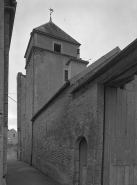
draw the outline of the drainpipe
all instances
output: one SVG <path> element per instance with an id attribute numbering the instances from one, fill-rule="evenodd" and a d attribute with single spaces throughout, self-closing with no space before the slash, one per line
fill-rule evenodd
<path id="1" fill-rule="evenodd" d="M 105 113 L 106 99 L 106 87 L 104 84 L 104 114 L 103 127 L 103 138 L 102 151 L 102 161 L 101 174 L 101 185 L 103 185 L 103 175 L 104 161 L 104 153 L 105 149 L 104 151 L 105 147 L 104 149 L 105 143 Z"/>
<path id="2" fill-rule="evenodd" d="M 34 51 L 32 48 L 33 62 L 33 78 L 32 76 L 33 80 L 33 92 L 32 97 L 33 95 L 32 99 L 33 103 L 32 101 L 32 107 L 33 105 L 32 110 L 32 118 L 34 115 L 34 111 L 35 107 L 34 109 L 35 104 L 34 100 L 35 102 L 35 96 L 34 98 L 35 94 L 35 84 L 34 79 L 35 73 L 34 75 L 35 71 L 35 67 L 34 69 L 35 62 L 34 61 L 35 59 L 34 55 Z M 32 128 L 32 132 L 31 145 L 31 164 L 30 164 L 32 167 L 33 153 L 33 120 L 31 120 L 32 124 L 31 122 Z"/>

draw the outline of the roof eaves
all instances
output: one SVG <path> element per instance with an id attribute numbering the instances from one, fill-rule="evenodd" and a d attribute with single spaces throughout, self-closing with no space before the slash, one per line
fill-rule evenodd
<path id="1" fill-rule="evenodd" d="M 4 9 L 5 11 L 9 11 L 10 13 L 10 24 L 9 22 L 10 27 L 9 28 L 10 36 L 9 45 L 11 42 L 11 40 L 13 28 L 15 16 L 16 11 L 17 3 L 16 1 L 10 0 L 10 5 L 4 5 Z"/>
<path id="2" fill-rule="evenodd" d="M 60 37 L 50 34 L 40 31 L 36 29 L 33 29 L 33 32 L 45 35 L 49 36 L 53 38 L 55 38 L 66 41 L 67 42 L 75 44 L 80 46 L 81 44 L 79 42 L 75 41 L 71 41 L 67 39 Z"/>
<path id="3" fill-rule="evenodd" d="M 75 93 L 77 91 L 82 87 L 88 83 L 89 81 L 93 80 L 98 76 L 104 72 L 105 69 L 105 71 L 107 70 L 111 67 L 115 65 L 120 59 L 131 51 L 133 49 L 134 45 L 137 45 L 137 39 L 135 39 L 135 40 L 120 52 L 119 52 L 110 58 L 105 61 L 105 62 L 98 66 L 87 74 L 81 78 L 77 81 L 77 85 L 75 85 L 71 93 Z M 127 51 L 128 53 L 126 53 Z M 86 77 L 87 75 L 87 79 Z"/>
<path id="4" fill-rule="evenodd" d="M 101 64 L 89 72 L 81 78 L 76 82 L 75 81 L 74 87 L 71 93 L 73 94 L 74 93 L 80 89 L 82 87 L 87 84 L 90 80 L 92 78 L 93 81 L 98 75 L 97 75 L 99 71 L 105 67 L 112 59 L 113 58 L 108 58 L 110 59 L 106 60 Z M 115 56 L 112 57 L 115 58 Z"/>
<path id="5" fill-rule="evenodd" d="M 70 79 L 70 83 L 73 84 L 77 83 L 77 81 L 82 81 L 82 79 L 88 76 L 90 75 L 88 74 L 92 73 L 90 72 L 96 69 L 98 69 L 103 65 L 104 65 L 103 63 L 105 62 L 106 63 L 108 60 L 109 59 L 115 56 L 121 51 L 119 47 L 117 47 L 113 49 L 106 54 L 104 55 L 100 58 L 91 64 L 84 70 L 80 73 Z"/>

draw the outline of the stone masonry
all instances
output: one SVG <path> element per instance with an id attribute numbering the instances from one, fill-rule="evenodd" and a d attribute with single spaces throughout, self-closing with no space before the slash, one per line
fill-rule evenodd
<path id="1" fill-rule="evenodd" d="M 79 143 L 81 138 L 84 137 L 86 138 L 88 146 L 88 163 L 86 171 L 87 180 L 87 184 L 91 184 L 96 183 L 100 184 L 101 182 L 102 155 L 103 137 L 102 139 L 103 128 L 104 92 L 102 85 L 95 85 L 91 87 L 89 86 L 77 92 L 74 96 L 70 94 L 72 88 L 70 87 L 67 89 L 33 121 L 33 149 L 32 165 L 44 173 L 49 175 L 56 180 L 62 184 L 78 184 L 79 180 Z"/>

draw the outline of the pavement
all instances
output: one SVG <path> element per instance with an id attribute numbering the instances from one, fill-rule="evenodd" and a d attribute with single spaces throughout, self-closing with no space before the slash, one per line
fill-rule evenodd
<path id="1" fill-rule="evenodd" d="M 16 160 L 15 157 L 16 156 L 10 155 L 7 156 L 8 160 L 8 164 L 7 166 L 8 168 L 6 176 L 6 185 L 60 185 L 55 182 L 49 177 L 48 177 L 26 163 L 21 161 Z"/>

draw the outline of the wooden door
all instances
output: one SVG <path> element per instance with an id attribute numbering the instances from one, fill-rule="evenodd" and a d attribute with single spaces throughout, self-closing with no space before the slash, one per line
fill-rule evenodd
<path id="1" fill-rule="evenodd" d="M 105 122 L 104 129 L 105 127 L 104 134 L 104 148 L 103 171 L 103 185 L 131 185 L 129 184 L 136 185 L 137 183 L 137 80 L 134 82 L 126 85 L 124 89 L 119 89 L 107 87 L 106 89 L 105 104 Z"/>

